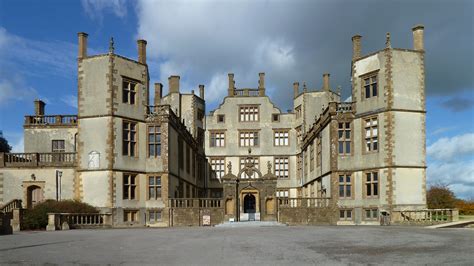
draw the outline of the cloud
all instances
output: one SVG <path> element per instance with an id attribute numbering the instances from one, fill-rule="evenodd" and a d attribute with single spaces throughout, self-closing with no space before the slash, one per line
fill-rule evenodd
<path id="1" fill-rule="evenodd" d="M 62 102 L 66 104 L 66 105 L 74 108 L 77 109 L 77 105 L 78 99 L 77 101 L 77 96 L 71 95 L 66 95 L 61 98 L 61 100 Z"/>
<path id="2" fill-rule="evenodd" d="M 467 161 L 445 162 L 436 161 L 430 164 L 427 170 L 428 183 L 429 185 L 443 183 L 441 184 L 446 184 L 452 189 L 456 196 L 467 199 L 474 196 L 474 160 L 471 159 Z"/>
<path id="3" fill-rule="evenodd" d="M 451 126 L 453 127 L 449 126 L 451 127 L 441 127 L 436 129 L 429 134 L 434 136 L 442 134 L 453 130 L 457 128 L 458 127 Z"/>
<path id="4" fill-rule="evenodd" d="M 20 75 L 16 74 L 17 75 L 11 75 L 7 73 L 5 69 L 0 69 L 0 106 L 6 106 L 8 102 L 13 101 L 11 100 L 18 101 L 30 101 L 38 96 L 38 92 L 33 88 L 28 86 Z"/>
<path id="5" fill-rule="evenodd" d="M 474 196 L 474 133 L 469 133 L 447 138 L 441 138 L 426 148 L 429 161 L 427 172 L 428 182 L 430 184 L 435 184 L 439 183 L 448 184 L 458 197 L 467 198 Z"/>
<path id="6" fill-rule="evenodd" d="M 369 1 L 365 4 L 351 1 L 208 1 L 159 1 L 141 0 L 137 2 L 138 38 L 148 39 L 148 57 L 158 65 L 158 74 L 153 68 L 151 74 L 163 81 L 171 68 L 192 86 L 203 83 L 209 87 L 211 81 L 223 73 L 234 72 L 237 87 L 257 87 L 258 72 L 266 72 L 266 86 L 274 92 L 272 99 L 283 109 L 287 109 L 292 94 L 291 85 L 294 81 L 306 82 L 309 88 L 321 88 L 323 72 L 331 72 L 331 82 L 333 89 L 341 84 L 344 97 L 350 96 L 350 84 L 351 36 L 358 33 L 364 36 L 362 40 L 362 52 L 367 54 L 384 48 L 385 32 L 391 32 L 393 47 L 412 48 L 412 26 L 422 22 L 425 26 L 426 70 L 426 86 L 428 95 L 447 94 L 471 89 L 473 84 L 473 69 L 472 30 L 472 1 L 447 2 L 442 0 L 429 1 L 423 0 L 407 5 L 405 0 L 377 2 Z M 226 86 L 219 89 L 219 95 L 225 94 Z M 453 66 L 453 71 L 448 71 L 446 66 Z"/>
<path id="7" fill-rule="evenodd" d="M 463 156 L 467 155 L 470 156 L 474 155 L 474 133 L 468 133 L 466 134 L 460 135 L 449 138 L 441 138 L 429 146 L 427 148 L 427 155 L 432 157 L 433 159 L 438 160 L 450 161 L 459 160 Z"/>
<path id="8" fill-rule="evenodd" d="M 120 18 L 126 17 L 127 12 L 125 0 L 81 0 L 82 6 L 85 12 L 90 18 L 94 20 L 99 20 L 101 23 L 103 19 L 103 13 L 107 11 L 111 13 Z"/>
<path id="9" fill-rule="evenodd" d="M 445 108 L 454 112 L 460 112 L 465 111 L 472 108 L 474 105 L 474 100 L 469 98 L 453 97 L 449 99 L 442 102 L 441 101 L 441 106 Z"/>

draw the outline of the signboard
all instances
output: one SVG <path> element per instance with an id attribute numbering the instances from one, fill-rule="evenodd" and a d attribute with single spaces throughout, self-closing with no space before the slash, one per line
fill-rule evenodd
<path id="1" fill-rule="evenodd" d="M 210 215 L 203 215 L 203 221 L 202 225 L 205 226 L 210 226 L 211 224 Z"/>

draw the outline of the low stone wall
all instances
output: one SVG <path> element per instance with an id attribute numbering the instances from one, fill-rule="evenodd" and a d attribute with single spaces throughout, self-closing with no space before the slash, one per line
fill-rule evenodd
<path id="1" fill-rule="evenodd" d="M 322 208 L 300 207 L 280 207 L 278 215 L 278 222 L 290 225 L 335 225 L 336 221 L 335 217 L 336 213 L 330 208 Z"/>
<path id="2" fill-rule="evenodd" d="M 11 218 L 11 213 L 6 213 L 0 212 L 0 235 L 12 234 L 13 232 L 11 225 L 11 221 L 12 217 Z"/>
<path id="3" fill-rule="evenodd" d="M 224 219 L 224 208 L 205 208 L 194 207 L 190 208 L 170 208 L 170 226 L 178 227 L 187 226 L 201 226 L 206 225 L 205 216 L 209 216 L 210 220 L 210 224 L 209 225 L 213 226 L 217 224 L 223 223 Z"/>
<path id="4" fill-rule="evenodd" d="M 392 211 L 391 220 L 393 224 L 410 225 L 418 225 L 422 226 L 439 224 L 459 221 L 459 211 L 456 209 L 423 209 L 419 210 L 398 210 Z"/>

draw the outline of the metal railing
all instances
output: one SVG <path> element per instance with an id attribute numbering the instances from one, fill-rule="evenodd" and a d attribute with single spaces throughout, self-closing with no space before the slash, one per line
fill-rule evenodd
<path id="1" fill-rule="evenodd" d="M 20 166 L 71 166 L 75 165 L 76 161 L 76 153 L 57 152 L 59 153 L 0 153 L 0 167 L 5 166 L 5 167 Z"/>
<path id="2" fill-rule="evenodd" d="M 278 203 L 279 207 L 288 208 L 324 208 L 329 206 L 329 204 L 330 198 L 322 197 L 317 197 L 313 198 L 278 198 Z"/>
<path id="3" fill-rule="evenodd" d="M 29 126 L 34 125 L 34 126 L 41 125 L 77 125 L 77 115 L 44 115 L 40 116 L 34 115 L 36 116 L 25 116 L 25 125 Z"/>

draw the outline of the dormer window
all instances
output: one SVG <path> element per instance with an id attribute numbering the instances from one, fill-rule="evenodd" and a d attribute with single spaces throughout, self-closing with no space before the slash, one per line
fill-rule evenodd
<path id="1" fill-rule="evenodd" d="M 280 120 L 280 114 L 273 114 L 272 117 L 272 122 L 279 122 Z"/>
<path id="2" fill-rule="evenodd" d="M 217 115 L 217 122 L 220 123 L 224 123 L 225 121 L 225 115 L 221 114 Z"/>

